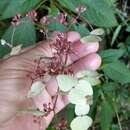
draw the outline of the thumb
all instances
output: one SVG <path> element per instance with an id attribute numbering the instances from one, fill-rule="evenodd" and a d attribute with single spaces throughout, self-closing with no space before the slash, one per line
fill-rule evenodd
<path id="1" fill-rule="evenodd" d="M 52 44 L 52 41 L 50 40 L 46 41 L 41 41 L 38 43 L 37 44 L 37 45 L 31 47 L 24 50 L 23 51 L 20 55 L 21 56 L 29 60 L 33 60 L 38 59 L 41 57 L 52 57 L 52 52 L 50 48 L 50 44 Z"/>

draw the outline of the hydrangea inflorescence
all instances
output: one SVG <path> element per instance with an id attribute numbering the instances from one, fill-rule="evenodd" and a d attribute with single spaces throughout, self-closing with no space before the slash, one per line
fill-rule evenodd
<path id="1" fill-rule="evenodd" d="M 93 90 L 92 86 L 97 84 L 100 83 L 99 76 L 98 72 L 87 70 L 83 70 L 76 73 L 73 72 L 70 67 L 68 68 L 66 67 L 68 63 L 68 58 L 70 53 L 75 53 L 73 52 L 72 43 L 68 41 L 67 40 L 67 34 L 62 32 L 57 31 L 55 34 L 55 39 L 50 46 L 50 47 L 53 51 L 53 55 L 51 58 L 41 57 L 41 58 L 34 61 L 35 63 L 36 61 L 37 65 L 35 72 L 30 77 L 32 80 L 32 85 L 30 90 L 28 93 L 28 97 L 30 98 L 34 98 L 34 97 L 39 95 L 44 90 L 46 86 L 45 85 L 44 77 L 49 76 L 55 76 L 59 87 L 57 91 L 57 97 L 52 107 L 49 103 L 47 104 L 43 104 L 43 110 L 38 110 L 44 112 L 40 115 L 36 116 L 36 115 L 35 113 L 35 122 L 41 123 L 43 117 L 48 115 L 50 112 L 54 111 L 58 96 L 58 93 L 62 95 L 61 91 L 67 94 L 70 102 L 71 103 L 75 105 L 75 114 L 78 116 L 72 121 L 71 126 L 70 126 L 72 130 L 84 130 L 88 129 L 91 125 L 92 124 L 92 120 L 88 115 L 87 117 L 88 112 L 89 114 L 90 106 L 92 103 Z M 81 124 L 77 127 L 76 123 L 77 123 L 81 120 L 82 120 Z M 41 67 L 41 62 L 45 64 L 44 67 L 42 65 Z M 38 122 L 37 120 L 36 122 L 36 117 L 37 117 Z"/>

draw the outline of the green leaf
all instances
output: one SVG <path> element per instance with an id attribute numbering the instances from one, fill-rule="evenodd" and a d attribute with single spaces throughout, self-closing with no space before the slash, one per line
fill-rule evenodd
<path id="1" fill-rule="evenodd" d="M 112 62 L 118 59 L 123 56 L 124 52 L 122 49 L 108 49 L 106 50 L 100 51 L 100 53 L 99 53 L 103 60 L 103 63 Z"/>
<path id="2" fill-rule="evenodd" d="M 48 25 L 48 29 L 49 31 L 53 31 L 57 30 L 63 32 L 65 31 L 65 29 L 64 25 L 57 22 L 54 22 Z"/>
<path id="3" fill-rule="evenodd" d="M 70 125 L 71 121 L 74 119 L 75 115 L 75 105 L 71 104 L 69 104 L 65 110 L 65 114 L 67 119 L 68 124 Z"/>
<path id="4" fill-rule="evenodd" d="M 119 25 L 114 32 L 112 39 L 111 45 L 113 45 L 117 38 L 121 30 L 122 26 L 120 25 Z"/>
<path id="5" fill-rule="evenodd" d="M 89 21 L 89 23 L 100 27 L 112 27 L 117 25 L 118 24 L 114 14 L 113 8 L 104 0 L 83 0 L 75 1 L 77 0 L 72 0 L 68 2 L 68 0 L 62 0 L 64 1 L 58 0 L 62 6 L 63 6 L 75 12 L 75 8 L 79 5 L 82 5 L 87 7 L 87 9 L 84 13 L 80 14 L 87 20 L 85 21 Z"/>
<path id="6" fill-rule="evenodd" d="M 21 20 L 19 25 L 15 26 L 16 25 L 11 25 L 7 30 L 3 36 L 2 40 L 3 39 L 4 39 L 9 43 L 13 44 L 14 45 L 22 44 L 22 47 L 26 47 L 35 43 L 36 41 L 36 34 L 34 24 L 29 18 L 26 17 Z"/>
<path id="7" fill-rule="evenodd" d="M 1 45 L 0 46 L 0 58 L 2 58 L 11 51 L 11 48 L 7 48 Z"/>
<path id="8" fill-rule="evenodd" d="M 102 85 L 102 88 L 105 94 L 106 93 L 115 92 L 117 90 L 118 84 L 114 82 L 108 82 L 110 83 L 106 83 Z"/>
<path id="9" fill-rule="evenodd" d="M 81 24 L 76 25 L 78 24 L 74 24 L 73 26 L 72 24 L 71 31 L 76 31 L 80 33 L 81 37 L 83 37 L 89 35 L 89 31 L 86 27 Z"/>
<path id="10" fill-rule="evenodd" d="M 10 0 L 1 0 L 0 3 L 0 16 L 1 16 L 3 12 L 10 2 Z"/>
<path id="11" fill-rule="evenodd" d="M 106 0 L 104 1 L 108 2 L 109 5 L 112 5 L 116 4 L 117 0 Z"/>
<path id="12" fill-rule="evenodd" d="M 130 24 L 128 27 L 127 25 L 126 31 L 129 32 L 130 32 Z"/>
<path id="13" fill-rule="evenodd" d="M 16 0 L 18 1 L 14 0 L 9 0 L 4 3 L 2 3 L 3 0 L 0 2 L 1 3 L 3 4 L 5 8 L 4 9 L 1 17 L 0 18 L 0 19 L 4 19 L 9 18 L 16 15 L 16 14 L 20 13 L 24 13 L 30 10 L 38 4 L 39 0 Z"/>
<path id="14" fill-rule="evenodd" d="M 61 91 L 65 92 L 69 91 L 78 84 L 78 80 L 73 77 L 69 75 L 58 75 L 57 78 L 58 85 Z"/>
<path id="15" fill-rule="evenodd" d="M 110 27 L 115 26 L 117 25 L 117 21 L 115 17 L 113 9 L 109 5 L 105 0 L 81 0 L 82 2 L 86 4 L 87 8 L 86 12 L 84 14 L 83 12 L 83 17 L 87 18 L 85 19 L 88 20 L 91 24 L 101 27 Z"/>
<path id="16" fill-rule="evenodd" d="M 102 103 L 101 108 L 101 130 L 110 130 L 111 123 L 112 121 L 112 115 L 113 117 L 112 113 L 113 115 L 113 111 L 108 102 L 106 100 Z"/>
<path id="17" fill-rule="evenodd" d="M 72 0 L 68 2 L 68 0 L 61 0 L 63 1 L 59 0 L 58 0 L 60 4 L 64 6 L 65 7 L 69 8 L 70 10 L 75 11 L 75 6 L 76 8 L 77 1 L 73 0 Z"/>
<path id="18" fill-rule="evenodd" d="M 117 81 L 122 84 L 129 83 L 130 83 L 130 69 L 128 69 L 124 63 L 119 61 L 114 61 L 114 62 L 104 65 L 103 68 L 104 73 L 111 79 L 115 81 Z"/>

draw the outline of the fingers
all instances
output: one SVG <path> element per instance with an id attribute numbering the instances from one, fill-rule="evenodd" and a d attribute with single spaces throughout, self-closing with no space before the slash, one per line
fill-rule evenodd
<path id="1" fill-rule="evenodd" d="M 86 69 L 90 70 L 94 70 L 98 69 L 101 64 L 101 58 L 98 54 L 94 53 L 90 54 L 80 59 L 76 62 L 70 66 L 74 72 L 78 72 L 77 71 Z"/>
<path id="2" fill-rule="evenodd" d="M 39 108 L 42 112 L 44 108 L 43 104 L 47 104 L 47 106 L 50 102 L 51 107 L 53 107 L 52 102 L 51 96 L 49 94 L 46 90 L 47 89 L 44 89 L 41 94 L 34 98 L 33 99 L 34 103 L 38 109 Z"/>
<path id="3" fill-rule="evenodd" d="M 99 43 L 85 43 L 87 44 L 82 43 L 79 41 L 76 43 L 75 44 L 73 47 L 74 54 L 73 52 L 70 56 L 71 61 L 70 59 L 71 63 L 72 63 L 77 60 L 89 54 L 97 52 L 99 48 Z"/>
<path id="4" fill-rule="evenodd" d="M 22 51 L 21 55 L 24 57 L 28 57 L 30 59 L 36 59 L 44 56 L 48 57 L 52 57 L 52 51 L 50 47 L 51 42 L 52 43 L 51 39 L 50 41 L 43 41 L 39 42 L 36 46 L 30 47 L 26 49 L 23 50 L 25 51 Z M 76 32 L 70 32 L 66 35 L 68 35 L 68 41 L 75 42 L 80 39 L 80 34 Z M 53 35 L 55 35 L 54 33 Z"/>
<path id="5" fill-rule="evenodd" d="M 94 70 L 98 69 L 101 63 L 101 58 L 98 54 L 94 53 L 90 54 L 82 58 L 73 64 L 69 66 L 74 72 L 74 73 L 80 70 L 88 69 L 90 70 Z M 55 78 L 52 78 L 47 84 L 47 89 L 48 93 L 52 96 L 55 96 L 56 92 L 57 94 L 58 87 L 57 82 Z"/>
<path id="6" fill-rule="evenodd" d="M 55 111 L 56 113 L 63 109 L 69 102 L 68 103 L 68 99 L 67 96 L 63 96 L 59 95 L 58 96 L 56 101 L 56 97 L 58 89 L 58 85 L 56 80 L 54 79 L 56 78 L 52 78 L 47 84 L 47 85 L 46 89 L 42 92 L 42 94 L 35 98 L 34 101 L 36 106 L 41 110 L 43 110 L 43 104 L 46 103 L 47 105 L 49 101 L 52 105 L 52 107 L 55 103 Z M 76 72 L 83 69 L 88 69 L 95 70 L 99 67 L 101 63 L 101 59 L 100 56 L 95 53 L 91 54 L 90 54 L 82 58 L 76 62 L 72 65 L 70 66 L 74 71 L 75 72 Z M 50 123 L 54 115 L 54 113 L 52 112 L 46 117 L 45 116 L 46 123 L 46 127 Z M 52 98 L 53 96 L 53 100 Z"/>
<path id="7" fill-rule="evenodd" d="M 73 53 L 69 55 L 69 56 L 68 60 L 69 58 L 68 64 L 72 64 L 75 61 L 82 57 L 91 53 L 92 53 L 96 52 L 99 48 L 99 44 L 97 43 L 81 43 L 80 40 L 80 34 L 76 32 L 68 32 L 67 37 L 68 35 L 68 41 L 70 41 L 74 44 L 72 44 Z M 44 41 L 40 42 L 34 47 L 29 49 L 26 49 L 28 50 L 23 52 L 25 53 L 21 53 L 23 54 L 21 55 L 25 57 L 33 60 L 38 58 L 46 56 L 47 57 L 52 57 L 53 55 L 52 49 L 50 48 L 50 44 L 52 44 L 52 41 L 45 41 L 43 42 Z"/>
<path id="8" fill-rule="evenodd" d="M 55 113 L 59 112 L 61 110 L 66 106 L 64 105 L 67 105 L 65 98 L 64 98 L 60 95 L 59 94 L 56 98 L 56 95 L 52 100 L 52 98 L 49 94 L 47 90 L 46 92 L 46 88 L 41 94 L 33 99 L 34 102 L 37 108 L 39 108 L 42 112 L 43 110 L 43 104 L 47 104 L 51 103 L 51 108 L 53 108 L 55 104 L 55 109 L 56 110 L 50 112 L 49 115 L 45 116 L 44 119 L 45 123 L 44 124 L 44 129 L 47 128 L 47 127 L 52 120 L 54 115 L 54 111 L 55 111 Z"/>
<path id="9" fill-rule="evenodd" d="M 67 37 L 68 41 L 75 43 L 74 42 L 81 40 L 80 39 L 80 34 L 76 32 L 68 32 L 67 36 L 68 38 Z"/>

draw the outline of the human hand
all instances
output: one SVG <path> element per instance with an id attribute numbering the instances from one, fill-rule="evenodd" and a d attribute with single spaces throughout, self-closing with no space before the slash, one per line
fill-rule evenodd
<path id="1" fill-rule="evenodd" d="M 52 52 L 49 45 L 50 43 L 46 41 L 44 42 L 42 41 L 35 46 L 24 50 L 19 54 L 15 56 L 10 57 L 0 62 L 0 116 L 0 130 L 39 130 L 39 126 L 33 122 L 33 119 L 31 114 L 22 114 L 16 113 L 17 109 L 27 107 L 33 107 L 41 109 L 43 108 L 43 104 L 48 103 L 53 103 L 57 94 L 57 87 L 58 89 L 57 83 L 54 77 L 50 77 L 52 78 L 47 82 L 46 86 L 46 90 L 45 90 L 38 96 L 32 99 L 27 99 L 27 94 L 30 88 L 32 83 L 31 78 L 26 76 L 29 75 L 33 73 L 35 69 L 36 65 L 35 60 L 40 58 L 41 56 L 50 57 L 52 56 Z M 97 51 L 99 47 L 99 43 L 90 43 L 82 44 L 80 41 L 80 36 L 78 33 L 74 32 L 69 32 L 68 35 L 68 40 L 72 42 L 73 42 L 73 51 L 76 52 L 76 56 L 72 54 L 69 55 L 69 63 L 68 67 L 72 66 L 71 67 L 74 72 L 76 72 L 79 70 L 84 69 L 88 69 L 95 70 L 100 66 L 101 62 L 101 60 L 100 56 L 96 54 Z M 57 103 L 56 104 L 55 110 L 56 114 L 58 112 L 65 107 L 68 103 L 67 97 L 58 95 Z M 53 110 L 47 117 L 44 117 L 43 122 L 43 129 L 47 128 L 47 127 L 51 121 L 54 115 L 54 114 Z"/>

